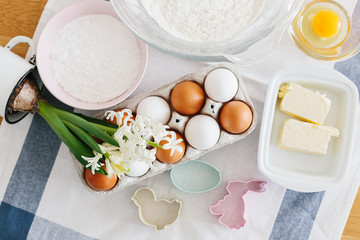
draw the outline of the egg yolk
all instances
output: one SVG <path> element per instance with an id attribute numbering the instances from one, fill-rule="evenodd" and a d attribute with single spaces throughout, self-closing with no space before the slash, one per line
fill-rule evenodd
<path id="1" fill-rule="evenodd" d="M 338 33 L 340 26 L 340 21 L 338 15 L 333 12 L 334 11 L 328 10 L 320 10 L 314 17 L 312 24 L 313 29 L 316 34 L 321 37 L 326 38 L 332 37 Z"/>

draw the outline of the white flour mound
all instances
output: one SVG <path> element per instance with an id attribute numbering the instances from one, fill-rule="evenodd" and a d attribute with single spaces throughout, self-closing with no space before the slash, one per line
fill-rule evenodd
<path id="1" fill-rule="evenodd" d="M 68 23 L 60 30 L 51 47 L 50 54 L 50 66 L 53 72 L 55 78 L 67 93 L 83 102 L 96 103 L 108 101 L 119 96 L 127 90 L 135 80 L 140 70 L 140 50 L 135 36 L 128 30 L 124 24 L 112 16 L 104 15 L 88 15 L 78 18 Z"/>
<path id="2" fill-rule="evenodd" d="M 249 25 L 259 12 L 264 0 L 142 0 L 142 3 L 149 14 L 157 23 L 160 27 L 174 36 L 184 40 L 196 42 L 209 42 L 223 40 L 228 38 L 240 32 Z"/>

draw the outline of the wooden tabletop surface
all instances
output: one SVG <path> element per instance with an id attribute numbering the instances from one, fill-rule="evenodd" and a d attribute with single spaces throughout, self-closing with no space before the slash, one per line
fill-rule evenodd
<path id="1" fill-rule="evenodd" d="M 1 0 L 0 7 L 0 45 L 3 46 L 12 38 L 18 35 L 22 35 L 32 37 L 42 12 L 47 0 Z M 358 191 L 357 195 L 350 214 L 341 239 L 344 240 L 360 240 L 360 191 Z M 14 48 L 14 52 L 24 57 L 28 47 L 26 44 L 20 44 Z M 0 121 L 1 123 L 1 116 Z"/>

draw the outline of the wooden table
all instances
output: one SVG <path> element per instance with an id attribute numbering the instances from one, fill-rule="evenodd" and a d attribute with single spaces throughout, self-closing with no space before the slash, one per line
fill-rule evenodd
<path id="1" fill-rule="evenodd" d="M 12 38 L 18 35 L 22 35 L 32 37 L 42 12 L 47 0 L 1 0 L 0 7 L 0 45 L 3 46 Z M 344 240 L 360 240 L 360 192 L 359 190 L 353 206 L 341 239 Z M 26 44 L 21 44 L 13 48 L 15 52 L 24 57 L 28 47 Z M 1 123 L 1 116 L 0 121 Z"/>

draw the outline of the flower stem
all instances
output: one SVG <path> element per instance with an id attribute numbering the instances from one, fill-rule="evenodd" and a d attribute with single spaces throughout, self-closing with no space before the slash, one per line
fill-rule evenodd
<path id="1" fill-rule="evenodd" d="M 75 157 L 82 165 L 86 166 L 89 163 L 81 157 L 83 156 L 88 157 L 94 157 L 94 155 L 91 148 L 90 148 L 71 133 L 53 109 L 54 107 L 42 100 L 39 100 L 39 113 L 45 120 L 64 144 L 68 147 Z M 96 172 L 106 175 L 106 171 L 102 168 L 101 168 Z"/>

